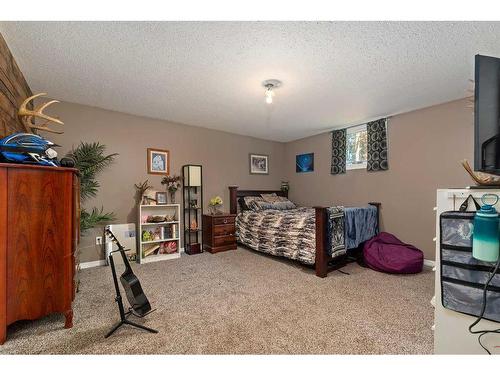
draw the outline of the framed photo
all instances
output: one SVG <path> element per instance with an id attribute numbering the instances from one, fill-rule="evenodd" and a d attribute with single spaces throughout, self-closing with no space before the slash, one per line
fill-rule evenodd
<path id="1" fill-rule="evenodd" d="M 167 192 L 156 192 L 156 203 L 159 205 L 163 204 L 167 204 Z"/>
<path id="2" fill-rule="evenodd" d="M 166 150 L 147 148 L 147 155 L 148 173 L 150 174 L 169 175 L 169 164 L 170 160 L 169 156 L 169 152 L 170 151 Z"/>
<path id="3" fill-rule="evenodd" d="M 269 156 L 267 155 L 255 154 L 249 154 L 249 164 L 250 174 L 269 174 Z"/>
<path id="4" fill-rule="evenodd" d="M 310 172 L 314 171 L 314 153 L 306 153 L 308 154 L 304 154 L 296 155 L 296 172 L 299 173 Z"/>

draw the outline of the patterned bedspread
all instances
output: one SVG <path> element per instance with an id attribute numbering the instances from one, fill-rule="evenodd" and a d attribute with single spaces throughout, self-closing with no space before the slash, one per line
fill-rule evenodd
<path id="1" fill-rule="evenodd" d="M 237 241 L 255 250 L 300 261 L 305 264 L 313 265 L 315 261 L 315 212 L 314 208 L 301 207 L 290 210 L 266 210 L 258 211 L 246 210 L 238 214 L 236 221 L 236 227 Z M 329 235 L 330 247 L 329 252 L 332 257 L 336 257 L 345 253 L 344 238 L 343 207 L 333 207 L 328 209 L 329 215 Z"/>

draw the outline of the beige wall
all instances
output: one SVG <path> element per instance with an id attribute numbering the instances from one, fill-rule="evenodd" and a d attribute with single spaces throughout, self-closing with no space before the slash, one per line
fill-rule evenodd
<path id="1" fill-rule="evenodd" d="M 87 206 L 104 206 L 105 210 L 114 211 L 117 215 L 117 222 L 136 222 L 136 211 L 134 197 L 135 191 L 134 184 L 147 179 L 160 191 L 163 187 L 160 183 L 161 177 L 147 174 L 146 161 L 148 147 L 170 150 L 171 164 L 171 174 L 180 174 L 182 165 L 191 163 L 203 165 L 204 201 L 205 208 L 210 197 L 220 195 L 224 201 L 224 209 L 229 210 L 228 185 L 237 184 L 246 188 L 277 189 L 285 177 L 283 169 L 284 144 L 197 127 L 182 125 L 70 103 L 59 103 L 52 108 L 52 113 L 58 115 L 65 123 L 63 135 L 45 135 L 62 147 L 57 150 L 62 155 L 81 141 L 93 142 L 98 141 L 106 145 L 109 153 L 116 152 L 120 154 L 113 165 L 99 177 L 101 187 L 97 198 L 88 202 Z M 82 239 L 81 262 L 91 261 L 103 258 L 101 249 L 94 245 L 96 234 L 100 235 L 99 231 L 91 231 Z M 248 161 L 250 152 L 270 155 L 270 175 L 250 175 Z M 180 192 L 177 192 L 177 202 L 181 200 Z"/>
<path id="2" fill-rule="evenodd" d="M 460 100 L 395 116 L 390 119 L 388 127 L 389 157 L 389 171 L 367 173 L 366 170 L 352 170 L 343 175 L 330 175 L 331 133 L 326 133 L 292 142 L 286 144 L 285 170 L 291 185 L 290 196 L 292 200 L 304 205 L 362 205 L 369 201 L 378 201 L 382 203 L 382 229 L 398 236 L 402 241 L 414 244 L 425 252 L 425 259 L 434 259 L 435 214 L 433 210 L 437 188 L 456 187 L 464 187 L 472 183 L 459 163 L 461 159 L 467 158 L 471 161 L 473 157 L 473 115 L 471 109 L 466 108 L 467 100 Z M 315 152 L 315 172 L 301 174 L 295 173 L 295 155 L 309 152 Z"/>
<path id="3" fill-rule="evenodd" d="M 69 103 L 60 103 L 51 110 L 66 122 L 64 135 L 49 137 L 60 145 L 60 155 L 81 141 L 98 141 L 108 146 L 108 151 L 120 153 L 115 164 L 100 177 L 101 188 L 97 198 L 88 202 L 88 206 L 101 206 L 116 213 L 119 222 L 135 222 L 134 184 L 147 178 L 156 188 L 161 189 L 161 177 L 146 174 L 146 151 L 148 147 L 169 149 L 171 153 L 171 172 L 179 175 L 183 164 L 194 163 L 203 165 L 205 206 L 210 196 L 221 195 L 228 210 L 228 185 L 236 184 L 244 188 L 277 189 L 282 179 L 289 179 L 291 187 L 290 194 L 292 200 L 304 205 L 360 205 L 370 201 L 382 201 L 382 227 L 406 242 L 412 243 L 423 250 L 427 259 L 434 259 L 434 223 L 435 190 L 439 187 L 461 187 L 471 184 L 459 163 L 462 158 L 473 158 L 473 117 L 464 99 L 392 117 L 389 122 L 389 171 L 368 173 L 363 170 L 348 171 L 345 175 L 330 175 L 330 132 L 285 144 L 196 127 L 177 124 Z M 270 154 L 270 176 L 249 175 L 247 154 L 251 152 Z M 98 230 L 89 232 L 83 239 L 81 262 L 102 259 L 102 250 L 93 244 L 95 235 L 101 235 Z M 300 174 L 295 173 L 295 154 L 315 152 L 315 172 Z"/>

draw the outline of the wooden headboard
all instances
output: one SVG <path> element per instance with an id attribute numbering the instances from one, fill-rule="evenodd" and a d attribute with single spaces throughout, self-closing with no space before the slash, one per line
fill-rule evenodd
<path id="1" fill-rule="evenodd" d="M 229 186 L 230 196 L 230 214 L 237 214 L 238 208 L 238 199 L 243 197 L 250 196 L 259 196 L 262 194 L 270 194 L 274 193 L 278 195 L 278 196 L 282 196 L 288 198 L 288 193 L 280 190 L 239 190 L 237 186 Z"/>

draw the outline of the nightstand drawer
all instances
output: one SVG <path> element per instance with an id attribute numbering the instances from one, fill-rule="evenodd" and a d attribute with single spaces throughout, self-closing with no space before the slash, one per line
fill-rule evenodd
<path id="1" fill-rule="evenodd" d="M 235 215 L 233 215 L 228 213 L 218 214 L 219 215 L 203 214 L 203 239 L 204 249 L 212 254 L 225 251 L 237 249 L 235 221 Z"/>
<path id="2" fill-rule="evenodd" d="M 220 246 L 229 245 L 235 243 L 235 236 L 233 235 L 226 235 L 228 236 L 224 236 L 214 237 L 214 246 L 216 247 Z"/>
<path id="3" fill-rule="evenodd" d="M 226 217 L 214 218 L 213 221 L 214 225 L 229 224 L 234 224 L 235 220 L 235 218 L 231 216 L 232 217 Z"/>
<path id="4" fill-rule="evenodd" d="M 234 235 L 235 233 L 235 225 L 233 224 L 226 224 L 224 225 L 214 225 L 213 231 L 214 235 L 215 236 Z"/>

